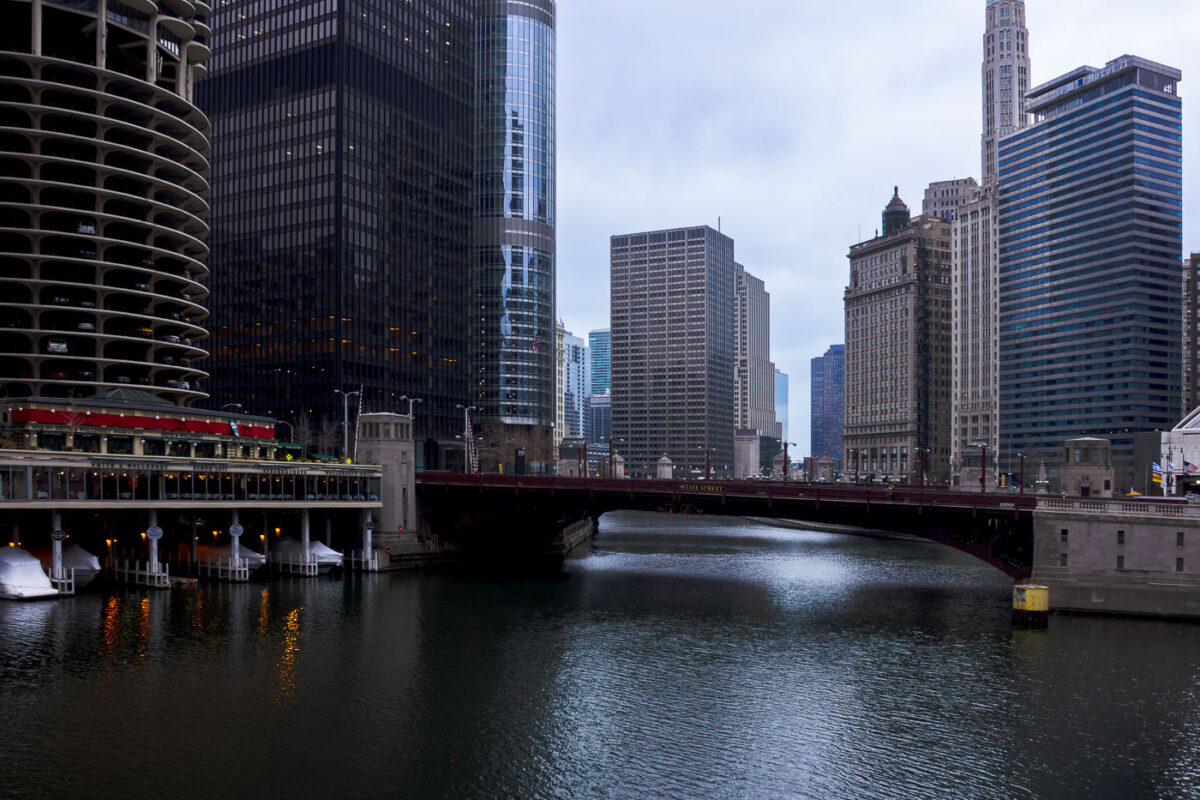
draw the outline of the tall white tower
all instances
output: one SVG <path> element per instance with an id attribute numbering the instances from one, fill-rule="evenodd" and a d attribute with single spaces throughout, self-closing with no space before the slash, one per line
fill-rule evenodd
<path id="1" fill-rule="evenodd" d="M 1000 138 L 1027 126 L 1030 118 L 1023 112 L 1023 95 L 1030 87 L 1029 35 L 1026 27 L 1025 0 L 986 0 L 986 24 L 983 39 L 982 85 L 982 172 L 980 185 L 959 208 L 952 229 L 952 330 L 951 479 L 965 488 L 978 487 L 980 458 L 976 444 L 985 443 L 992 456 L 985 485 L 999 483 L 999 473 L 1008 471 L 1014 454 L 999 452 L 998 354 L 998 296 L 999 256 L 996 187 L 998 182 L 997 145 Z"/>
<path id="2" fill-rule="evenodd" d="M 983 39 L 982 94 L 983 131 L 982 136 L 982 185 L 995 184 L 997 173 L 996 155 L 998 138 L 1027 126 L 1029 120 L 1022 108 L 1023 94 L 1030 86 L 1029 34 L 1026 25 L 1024 0 L 987 0 L 985 33 Z"/>

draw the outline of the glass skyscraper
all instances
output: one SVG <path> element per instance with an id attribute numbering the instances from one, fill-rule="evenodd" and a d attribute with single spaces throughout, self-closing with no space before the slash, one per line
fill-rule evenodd
<path id="1" fill-rule="evenodd" d="M 252 411 L 294 420 L 303 415 L 340 424 L 344 406 L 334 390 L 363 390 L 364 409 L 407 413 L 404 395 L 422 398 L 414 423 L 417 437 L 444 440 L 443 448 L 424 447 L 427 460 L 462 451 L 452 438 L 463 426 L 456 404 L 469 405 L 468 362 L 473 197 L 475 33 L 471 6 L 454 0 L 389 3 L 372 0 L 285 1 L 271 4 L 232 3 L 216 5 L 211 76 L 198 84 L 198 103 L 212 120 L 212 390 L 214 404 L 237 403 Z"/>
<path id="2" fill-rule="evenodd" d="M 1118 487 L 1131 485 L 1135 432 L 1171 429 L 1178 419 L 1181 399 L 1181 102 L 1176 92 L 1180 71 L 1133 56 L 1122 56 L 1101 69 L 1083 67 L 1029 91 L 1025 109 L 1034 115 L 1034 125 L 1001 139 L 999 157 L 999 322 L 1000 470 L 1016 472 L 1019 453 L 1057 473 L 1064 440 L 1085 435 L 1111 439 Z"/>
<path id="3" fill-rule="evenodd" d="M 472 245 L 474 264 L 474 394 L 485 442 L 481 450 L 484 471 L 529 464 L 529 471 L 548 470 L 553 460 L 552 436 L 555 414 L 555 6 L 552 0 L 481 0 L 476 5 L 477 61 L 475 75 L 476 132 L 475 143 L 475 213 Z"/>
<path id="4" fill-rule="evenodd" d="M 609 393 L 611 389 L 611 328 L 605 328 L 590 331 L 588 336 L 589 344 L 591 379 L 590 377 L 590 394 L 595 395 Z"/>
<path id="5" fill-rule="evenodd" d="M 845 345 L 830 345 L 823 356 L 811 359 L 810 454 L 815 457 L 829 456 L 840 460 L 842 454 L 844 415 L 844 391 Z"/>

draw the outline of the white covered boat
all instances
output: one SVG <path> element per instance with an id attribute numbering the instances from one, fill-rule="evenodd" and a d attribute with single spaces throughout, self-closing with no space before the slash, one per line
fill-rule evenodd
<path id="1" fill-rule="evenodd" d="M 198 560 L 202 563 L 209 561 L 221 561 L 228 562 L 231 558 L 231 544 L 223 545 L 198 545 L 197 550 Z M 242 546 L 239 541 L 237 553 L 240 561 L 246 564 L 251 571 L 266 565 L 266 556 Z"/>
<path id="2" fill-rule="evenodd" d="M 343 554 L 329 547 L 318 541 L 310 541 L 309 548 L 309 563 L 317 563 L 318 573 L 327 573 L 336 567 L 340 567 L 343 562 Z M 302 563 L 303 544 L 294 538 L 284 538 L 271 544 L 271 560 L 293 565 Z"/>
<path id="3" fill-rule="evenodd" d="M 53 586 L 38 560 L 24 549 L 13 547 L 0 547 L 0 598 L 11 599 L 31 599 L 49 597 L 56 597 L 60 594 Z"/>
<path id="4" fill-rule="evenodd" d="M 101 565 L 97 557 L 93 555 L 77 544 L 71 544 L 63 549 L 62 560 L 64 573 L 68 575 L 74 570 L 74 584 L 77 591 L 92 582 L 101 570 Z"/>

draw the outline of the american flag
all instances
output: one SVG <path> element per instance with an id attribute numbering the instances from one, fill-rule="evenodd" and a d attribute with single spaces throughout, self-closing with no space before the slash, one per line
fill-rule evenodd
<path id="1" fill-rule="evenodd" d="M 540 334 L 536 334 L 533 340 L 532 346 L 534 351 L 538 351 L 540 348 L 542 340 Z"/>
<path id="2" fill-rule="evenodd" d="M 1194 474 L 1200 472 L 1200 468 L 1193 464 L 1185 460 L 1184 460 L 1183 464 L 1185 473 L 1190 474 Z"/>

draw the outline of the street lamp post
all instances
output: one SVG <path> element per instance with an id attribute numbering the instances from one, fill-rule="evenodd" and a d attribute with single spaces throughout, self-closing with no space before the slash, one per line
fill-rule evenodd
<path id="1" fill-rule="evenodd" d="M 456 409 L 463 409 L 464 413 L 464 427 L 463 431 L 464 451 L 464 474 L 468 474 L 472 472 L 472 460 L 471 455 L 473 448 L 473 442 L 470 435 L 470 412 L 478 410 L 476 406 L 465 407 L 460 404 L 456 404 Z"/>
<path id="2" fill-rule="evenodd" d="M 292 423 L 287 422 L 282 420 L 276 420 L 276 425 L 286 425 L 289 429 L 289 443 L 294 443 L 294 429 Z"/>
<path id="3" fill-rule="evenodd" d="M 423 403 L 423 398 L 411 398 L 405 395 L 398 399 L 408 401 L 408 411 L 407 416 L 412 417 L 413 415 L 413 403 Z"/>
<path id="4" fill-rule="evenodd" d="M 357 390 L 349 392 L 345 392 L 339 389 L 335 389 L 334 392 L 343 396 L 343 446 L 342 459 L 348 458 L 349 447 L 348 442 L 348 409 L 351 396 L 360 396 L 361 392 Z"/>
<path id="5" fill-rule="evenodd" d="M 1024 490 L 1024 484 L 1025 464 L 1026 456 L 1023 454 L 1017 454 L 1020 461 L 1019 493 L 1019 494 L 1023 494 Z"/>
<path id="6" fill-rule="evenodd" d="M 987 443 L 977 439 L 972 445 L 979 447 L 981 456 L 980 467 L 981 472 L 979 481 L 981 493 L 986 493 L 986 465 Z"/>

